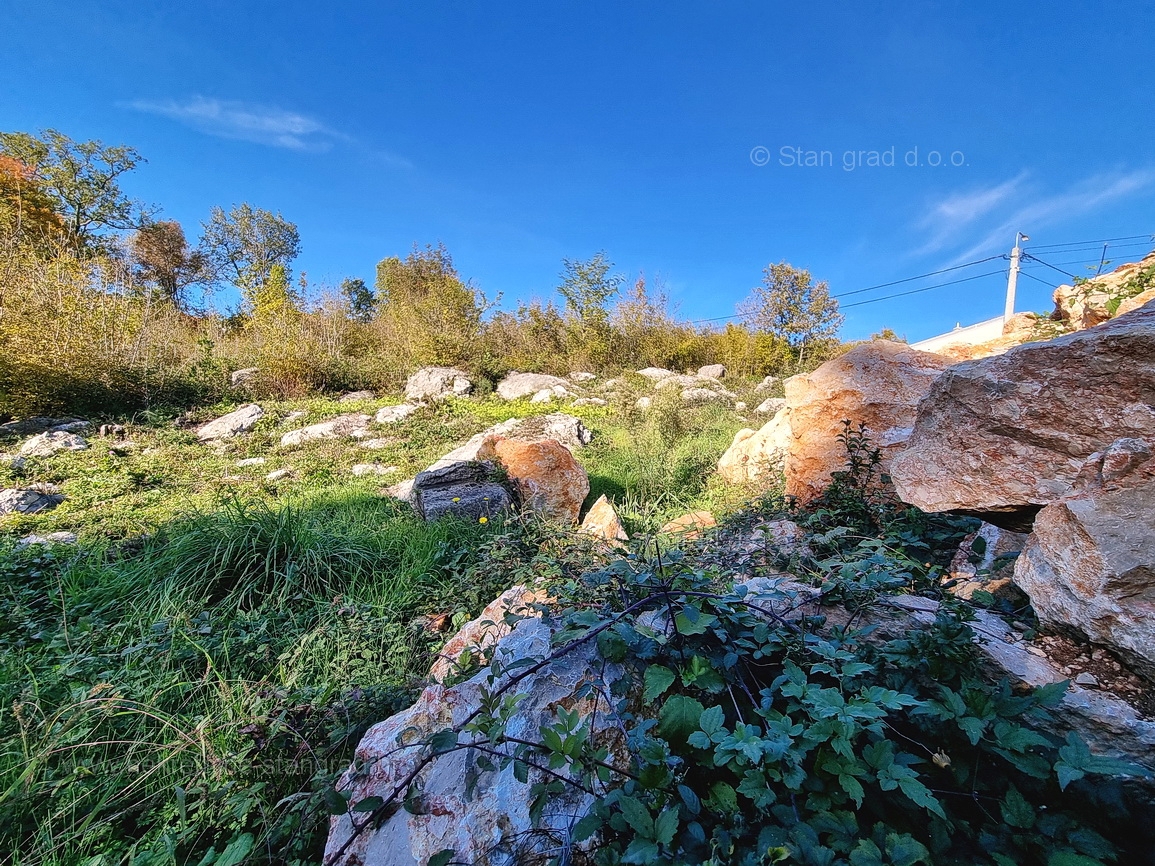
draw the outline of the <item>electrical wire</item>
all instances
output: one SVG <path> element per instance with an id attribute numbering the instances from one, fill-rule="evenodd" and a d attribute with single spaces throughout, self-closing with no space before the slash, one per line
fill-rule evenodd
<path id="1" fill-rule="evenodd" d="M 1053 289 L 1059 288 L 1058 287 L 1026 271 L 1019 271 L 1023 276 L 1027 277 L 1043 284 Z"/>
<path id="2" fill-rule="evenodd" d="M 1009 258 L 1005 253 L 927 273 L 850 291 L 831 295 L 835 299 L 856 295 L 913 281 L 943 274 L 995 260 Z M 747 318 L 756 315 L 755 313 L 738 314 L 692 320 L 687 324 L 696 324 Z M 857 303 L 843 306 L 848 307 L 862 305 Z M 953 281 L 941 285 L 953 285 Z M 900 294 L 887 297 L 897 297 L 902 295 Z M 880 298 L 876 300 L 884 300 L 887 298 Z"/>
<path id="3" fill-rule="evenodd" d="M 1056 271 L 1074 279 L 1077 276 L 1056 266 L 1044 261 L 1033 255 L 1027 254 L 1026 257 L 1030 260 L 1038 262 Z"/>
<path id="4" fill-rule="evenodd" d="M 1131 236 L 1101 239 L 1095 239 L 1055 244 L 1036 244 L 1031 248 L 1038 249 L 1049 249 L 1094 244 L 1101 244 L 1124 240 L 1133 240 L 1144 238 L 1155 241 L 1155 234 L 1149 233 Z"/>
<path id="5" fill-rule="evenodd" d="M 967 282 L 991 276 L 1005 274 L 1001 269 L 990 272 L 917 289 L 844 305 L 840 305 L 840 309 L 846 309 L 924 292 L 936 289 Z"/>

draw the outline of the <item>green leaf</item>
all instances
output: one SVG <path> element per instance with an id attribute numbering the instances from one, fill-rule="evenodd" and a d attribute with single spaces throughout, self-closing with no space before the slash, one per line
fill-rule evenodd
<path id="1" fill-rule="evenodd" d="M 254 836 L 250 833 L 244 833 L 231 841 L 217 859 L 214 866 L 239 866 L 247 857 L 254 845 Z"/>
<path id="2" fill-rule="evenodd" d="M 638 866 L 648 866 L 658 860 L 660 855 L 658 847 L 654 842 L 644 839 L 634 839 L 628 846 L 622 857 L 622 862 L 628 864 L 638 864 Z"/>
<path id="3" fill-rule="evenodd" d="M 323 796 L 326 808 L 329 814 L 334 815 L 341 815 L 348 813 L 348 804 L 347 795 L 337 791 L 334 787 L 330 787 L 325 789 Z"/>
<path id="4" fill-rule="evenodd" d="M 666 739 L 684 743 L 692 732 L 698 729 L 700 720 L 705 708 L 698 700 L 682 695 L 673 695 L 662 707 L 659 713 L 659 723 L 656 731 Z"/>
<path id="5" fill-rule="evenodd" d="M 573 830 L 573 840 L 578 843 L 584 842 L 600 830 L 604 822 L 601 816 L 595 813 L 591 812 L 578 821 Z"/>
<path id="6" fill-rule="evenodd" d="M 646 702 L 650 702 L 663 694 L 676 679 L 676 674 L 667 667 L 659 665 L 652 665 L 646 669 L 644 677 L 644 687 L 643 698 Z"/>
<path id="7" fill-rule="evenodd" d="M 683 635 L 689 636 L 702 634 L 706 632 L 710 626 L 717 622 L 717 617 L 711 614 L 701 613 L 694 605 L 686 605 L 681 612 L 675 616 L 675 624 L 677 631 Z"/>
<path id="8" fill-rule="evenodd" d="M 433 752 L 438 753 L 444 752 L 455 747 L 458 743 L 458 735 L 453 729 L 444 729 L 434 734 L 428 738 L 426 742 Z"/>
<path id="9" fill-rule="evenodd" d="M 372 812 L 381 807 L 384 803 L 383 797 L 378 796 L 370 796 L 361 800 L 353 807 L 352 811 L 356 813 L 363 813 Z"/>
<path id="10" fill-rule="evenodd" d="M 444 849 L 431 856 L 427 862 L 427 866 L 447 866 L 451 861 L 454 855 L 453 849 Z"/>
<path id="11" fill-rule="evenodd" d="M 886 837 L 886 852 L 893 866 L 914 866 L 914 864 L 930 862 L 930 851 L 922 844 L 907 834 L 888 833 Z"/>
<path id="12" fill-rule="evenodd" d="M 927 787 L 917 779 L 904 777 L 897 780 L 899 789 L 913 802 L 942 818 L 946 817 L 941 805 Z"/>
<path id="13" fill-rule="evenodd" d="M 861 808 L 864 798 L 865 792 L 860 782 L 854 776 L 847 774 L 842 774 L 838 776 L 839 783 L 843 790 L 854 800 L 857 807 Z"/>
<path id="14" fill-rule="evenodd" d="M 699 814 L 701 807 L 700 798 L 692 789 L 685 785 L 679 784 L 677 788 L 679 795 L 689 812 L 693 815 Z"/>
<path id="15" fill-rule="evenodd" d="M 642 838 L 652 840 L 655 834 L 653 818 L 648 808 L 636 798 L 629 796 L 624 796 L 619 799 L 618 803 L 622 816 L 627 822 Z"/>
<path id="16" fill-rule="evenodd" d="M 738 809 L 737 793 L 733 787 L 723 782 L 716 782 L 711 786 L 709 798 L 711 802 L 718 811 L 729 813 L 735 813 Z"/>
<path id="17" fill-rule="evenodd" d="M 1105 866 L 1100 860 L 1070 851 L 1059 851 L 1051 854 L 1047 861 L 1047 866 Z"/>
<path id="18" fill-rule="evenodd" d="M 1030 829 L 1035 824 L 1035 813 L 1032 807 L 1015 787 L 1011 784 L 1001 805 L 1001 811 L 1004 821 L 1011 826 L 1023 829 Z"/>
<path id="19" fill-rule="evenodd" d="M 657 843 L 664 845 L 669 845 L 673 840 L 679 825 L 678 813 L 676 809 L 667 809 L 660 813 L 654 824 L 654 838 Z"/>

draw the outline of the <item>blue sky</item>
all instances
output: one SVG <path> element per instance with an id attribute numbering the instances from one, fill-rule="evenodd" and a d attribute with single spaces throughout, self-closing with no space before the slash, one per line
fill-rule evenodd
<path id="1" fill-rule="evenodd" d="M 1143 42 L 1155 24 L 1153 3 L 734 3 L 730 2 L 406 3 L 199 2 L 194 4 L 43 2 L 10 7 L 0 73 L 0 130 L 57 128 L 75 138 L 134 145 L 149 161 L 126 185 L 195 235 L 211 206 L 247 202 L 282 213 L 300 226 L 303 253 L 295 265 L 317 283 L 357 275 L 371 282 L 376 261 L 427 243 L 445 242 L 462 274 L 504 302 L 552 296 L 563 257 L 584 258 L 604 248 L 622 273 L 662 277 L 683 318 L 729 316 L 771 261 L 788 260 L 845 293 L 1006 252 L 1018 228 L 1030 234 L 1039 257 L 1078 274 L 1098 250 L 1040 246 L 1155 232 L 1155 71 Z M 845 338 L 861 338 L 887 325 L 913 339 L 1000 314 L 1006 277 L 997 273 L 950 287 L 846 310 Z M 1020 309 L 1049 310 L 1050 287 L 1064 276 L 1034 262 L 1019 285 Z M 846 303 L 1006 268 L 999 261 L 846 299 Z M 1118 246 L 1107 255 L 1117 263 L 1139 257 L 1149 246 Z M 806 151 L 829 152 L 826 165 L 806 166 Z"/>

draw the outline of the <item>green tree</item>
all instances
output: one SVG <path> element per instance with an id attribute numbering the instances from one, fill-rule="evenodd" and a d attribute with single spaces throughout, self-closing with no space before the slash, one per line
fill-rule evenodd
<path id="1" fill-rule="evenodd" d="M 377 302 L 377 298 L 372 289 L 367 286 L 364 281 L 358 278 L 346 278 L 341 283 L 339 289 L 348 317 L 354 321 L 367 324 L 373 317 Z"/>
<path id="2" fill-rule="evenodd" d="M 277 265 L 283 266 L 287 275 L 289 266 L 299 253 L 300 241 L 297 226 L 278 213 L 253 207 L 246 202 L 226 212 L 221 207 L 214 207 L 204 228 L 200 250 L 215 280 L 227 279 L 238 288 L 249 305 L 256 306 L 256 295 L 269 281 L 273 268 Z"/>
<path id="3" fill-rule="evenodd" d="M 557 290 L 565 301 L 565 310 L 583 324 L 590 327 L 600 327 L 605 325 L 609 316 L 608 303 L 618 292 L 623 277 L 609 274 L 613 264 L 607 261 L 605 251 L 600 251 L 587 261 L 563 259 L 562 281 Z"/>
<path id="4" fill-rule="evenodd" d="M 571 358 L 579 365 L 601 367 L 608 361 L 613 349 L 613 340 L 608 303 L 618 292 L 623 277 L 609 274 L 613 264 L 606 259 L 606 254 L 602 250 L 586 261 L 563 259 L 563 271 L 558 291 L 565 301 Z"/>
<path id="5" fill-rule="evenodd" d="M 97 140 L 78 142 L 55 130 L 47 129 L 39 137 L 23 132 L 0 133 L 0 155 L 10 157 L 24 166 L 62 219 L 68 245 L 78 254 L 108 248 L 108 234 L 140 227 L 147 219 L 150 213 L 122 191 L 119 184 L 120 177 L 145 161 L 136 150 L 124 145 L 106 146 Z"/>
<path id="6" fill-rule="evenodd" d="M 489 305 L 482 294 L 459 276 L 445 247 L 440 245 L 422 250 L 416 247 L 406 258 L 389 257 L 378 263 L 376 276 L 377 314 L 376 320 L 385 332 L 385 340 L 396 349 L 402 361 L 411 364 L 466 363 L 478 353 L 482 316 Z"/>
<path id="7" fill-rule="evenodd" d="M 792 348 L 802 350 L 805 345 L 833 339 L 843 321 L 837 301 L 830 296 L 828 284 L 824 281 L 814 283 L 809 270 L 794 268 L 785 261 L 765 267 L 762 285 L 754 288 L 748 299 L 738 305 L 738 311 L 751 328 L 785 339 Z"/>

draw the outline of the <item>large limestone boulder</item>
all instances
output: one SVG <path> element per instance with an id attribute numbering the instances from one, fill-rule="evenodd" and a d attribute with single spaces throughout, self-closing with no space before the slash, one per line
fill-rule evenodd
<path id="1" fill-rule="evenodd" d="M 543 391 L 558 397 L 568 396 L 571 383 L 564 379 L 546 374 L 511 372 L 497 386 L 497 394 L 504 400 L 514 400 L 527 397 L 533 397 Z"/>
<path id="2" fill-rule="evenodd" d="M 1037 516 L 1026 547 L 1015 565 L 1014 580 L 1029 596 L 1041 623 L 1059 630 L 1073 631 L 1120 654 L 1149 680 L 1155 680 L 1155 462 L 1152 458 L 1153 444 L 1135 439 L 1123 439 L 1091 457 L 1071 494 L 1044 507 Z"/>
<path id="3" fill-rule="evenodd" d="M 415 509 L 428 521 L 451 515 L 475 521 L 488 520 L 511 507 L 512 501 L 509 490 L 495 478 L 492 465 L 478 461 L 461 461 L 429 469 L 418 474 L 412 483 L 411 496 Z"/>
<path id="4" fill-rule="evenodd" d="M 20 455 L 27 457 L 49 457 L 61 451 L 79 451 L 88 449 L 88 442 L 79 435 L 58 430 L 51 430 L 33 437 L 22 444 L 19 450 Z"/>
<path id="5" fill-rule="evenodd" d="M 368 426 L 371 420 L 370 415 L 359 413 L 351 413 L 341 415 L 329 420 L 287 432 L 281 437 L 281 445 L 288 447 L 301 445 L 311 441 L 326 439 L 353 438 L 365 438 L 368 434 Z"/>
<path id="6" fill-rule="evenodd" d="M 568 524 L 576 523 L 583 503 L 589 492 L 590 487 L 587 474 L 566 447 L 552 439 L 530 442 L 494 436 L 486 440 L 478 456 L 483 460 L 495 460 L 505 469 L 516 488 L 522 504 L 548 520 Z"/>
<path id="7" fill-rule="evenodd" d="M 855 429 L 863 423 L 872 445 L 881 451 L 881 472 L 886 473 L 895 454 L 902 449 L 911 433 L 919 401 L 951 362 L 937 355 L 912 349 L 904 343 L 878 340 L 862 344 L 810 373 L 794 376 L 784 382 L 792 441 L 785 461 L 786 493 L 806 503 L 820 495 L 830 482 L 833 472 L 845 469 L 847 453 L 838 436 L 844 432 L 844 420 L 849 420 Z"/>
<path id="8" fill-rule="evenodd" d="M 448 397 L 462 397 L 467 395 L 473 390 L 474 384 L 469 374 L 457 368 L 443 367 L 425 367 L 414 372 L 407 380 L 405 395 L 407 401 L 420 401 L 426 399 L 442 399 Z"/>
<path id="9" fill-rule="evenodd" d="M 700 378 L 723 379 L 726 374 L 726 367 L 722 364 L 711 364 L 699 368 L 696 375 Z"/>
<path id="10" fill-rule="evenodd" d="M 355 833 L 353 823 L 369 820 L 374 816 L 355 812 L 332 818 L 323 862 L 328 866 L 411 866 L 427 863 L 442 850 L 452 849 L 454 862 L 482 865 L 536 860 L 529 831 L 542 828 L 562 835 L 569 831 L 574 816 L 586 814 L 593 799 L 574 785 L 550 797 L 539 822 L 530 821 L 531 784 L 548 779 L 541 771 L 530 769 L 529 785 L 516 780 L 513 762 L 492 761 L 496 769 L 480 769 L 474 785 L 467 785 L 470 752 L 462 749 L 428 757 L 420 743 L 443 731 L 461 731 L 489 693 L 517 695 L 517 708 L 505 728 L 511 740 L 537 741 L 542 725 L 555 725 L 559 706 L 578 713 L 590 722 L 592 740 L 610 749 L 608 762 L 618 767 L 627 765 L 622 721 L 604 697 L 624 674 L 618 665 L 605 663 L 597 654 L 595 641 L 588 641 L 543 666 L 515 668 L 492 681 L 487 665 L 468 680 L 449 686 L 445 678 L 460 669 L 456 663 L 465 651 L 508 664 L 516 660 L 541 661 L 553 652 L 551 627 L 529 606 L 543 600 L 540 594 L 514 586 L 449 641 L 432 673 L 435 680 L 410 708 L 371 728 L 358 746 L 354 764 L 336 785 L 353 806 L 372 796 L 387 798 L 411 776 L 419 781 L 424 809 L 393 809 L 378 823 Z M 507 612 L 523 617 L 511 628 L 506 621 Z"/>
<path id="11" fill-rule="evenodd" d="M 905 450 L 891 464 L 891 475 L 901 499 L 926 511 L 964 511 L 1012 529 L 1027 529 L 1037 509 L 1067 494 L 1086 457 L 1117 439 L 1149 435 L 1155 428 L 1155 303 L 1148 306 L 1105 323 L 1046 342 L 1020 345 L 1002 355 L 958 364 L 937 379 L 919 406 L 913 432 Z"/>
<path id="12" fill-rule="evenodd" d="M 201 441 L 209 441 L 230 438 L 251 430 L 264 415 L 264 411 L 258 404 L 248 404 L 203 425 L 197 430 L 197 438 Z"/>
<path id="13" fill-rule="evenodd" d="M 789 410 L 781 408 L 772 419 L 759 430 L 745 429 L 738 431 L 731 445 L 718 461 L 717 471 L 726 481 L 736 484 L 758 483 L 776 476 L 783 470 L 787 453 L 792 441 Z"/>
<path id="14" fill-rule="evenodd" d="M 663 368 L 648 367 L 637 371 L 638 375 L 656 382 L 669 377 L 677 375 L 671 371 Z"/>

